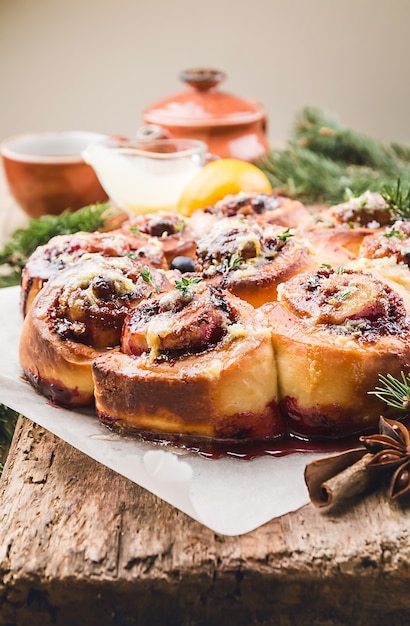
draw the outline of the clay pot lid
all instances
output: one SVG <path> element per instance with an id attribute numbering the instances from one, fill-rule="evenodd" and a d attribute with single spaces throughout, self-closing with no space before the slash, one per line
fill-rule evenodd
<path id="1" fill-rule="evenodd" d="M 255 100 L 244 99 L 218 89 L 218 85 L 227 77 L 224 73 L 214 69 L 199 68 L 182 71 L 178 77 L 187 84 L 187 89 L 160 100 L 146 109 L 142 117 L 146 123 L 164 126 L 204 127 L 248 124 L 264 118 L 265 112 L 261 104 Z"/>

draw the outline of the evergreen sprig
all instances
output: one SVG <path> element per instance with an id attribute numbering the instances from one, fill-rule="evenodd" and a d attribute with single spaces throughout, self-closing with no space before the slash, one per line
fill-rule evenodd
<path id="1" fill-rule="evenodd" d="M 410 405 L 410 374 L 405 375 L 405 373 L 401 371 L 401 380 L 392 376 L 391 374 L 384 375 L 380 375 L 379 378 L 381 385 L 369 393 L 376 396 L 387 404 L 387 405 L 400 410 L 409 411 Z"/>
<path id="2" fill-rule="evenodd" d="M 266 174 L 273 188 L 276 192 L 292 198 L 297 198 L 308 204 L 333 204 L 344 201 L 349 194 L 359 196 L 367 190 L 380 187 L 379 174 L 369 167 L 348 165 L 337 162 L 328 157 L 303 147 L 291 141 L 285 149 L 274 149 L 256 163 Z"/>
<path id="3" fill-rule="evenodd" d="M 393 175 L 400 174 L 405 168 L 410 156 L 410 146 L 395 144 L 384 143 L 375 138 L 342 125 L 337 117 L 328 113 L 317 107 L 305 107 L 297 116 L 293 132 L 294 138 L 301 146 L 332 159 L 343 163 L 366 166 Z"/>
<path id="4" fill-rule="evenodd" d="M 289 197 L 298 198 L 308 204 L 336 204 L 344 201 L 350 196 L 358 196 L 367 190 L 381 192 L 386 185 L 394 187 L 399 177 L 404 185 L 410 185 L 410 147 L 404 144 L 392 143 L 385 144 L 376 139 L 342 125 L 337 118 L 316 107 L 305 107 L 297 117 L 290 139 L 284 149 L 273 149 L 256 163 L 267 175 L 275 191 Z"/>
<path id="5" fill-rule="evenodd" d="M 407 191 L 403 191 L 401 178 L 398 178 L 395 186 L 385 184 L 380 193 L 391 211 L 397 215 L 397 216 L 407 220 L 410 219 L 410 186 L 408 186 Z"/>
<path id="6" fill-rule="evenodd" d="M 75 212 L 65 211 L 59 215 L 45 215 L 37 219 L 31 219 L 25 227 L 15 230 L 0 252 L 0 263 L 2 271 L 0 278 L 0 287 L 15 285 L 19 283 L 22 268 L 30 255 L 37 247 L 46 243 L 54 236 L 68 234 L 80 231 L 95 231 L 103 227 L 109 220 L 114 218 L 117 209 L 111 208 L 107 202 L 84 207 Z"/>

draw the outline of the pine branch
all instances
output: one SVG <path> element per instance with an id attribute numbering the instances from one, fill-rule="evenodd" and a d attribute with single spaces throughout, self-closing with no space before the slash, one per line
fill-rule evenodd
<path id="1" fill-rule="evenodd" d="M 0 253 L 0 264 L 1 268 L 0 279 L 0 287 L 15 285 L 20 281 L 21 270 L 32 252 L 39 246 L 48 242 L 53 236 L 69 234 L 80 231 L 97 231 L 112 220 L 115 225 L 116 215 L 120 215 L 118 209 L 111 207 L 107 202 L 84 207 L 75 212 L 65 211 L 59 215 L 45 215 L 37 219 L 31 219 L 26 227 L 17 229 L 6 243 Z"/>
<path id="2" fill-rule="evenodd" d="M 269 179 L 275 191 L 286 196 L 299 199 L 307 204 L 319 203 L 328 204 L 336 204 L 342 202 L 351 195 L 358 196 L 367 190 L 376 191 L 381 191 L 384 185 L 391 185 L 395 186 L 397 177 L 383 175 L 378 171 L 366 166 L 348 165 L 332 160 L 328 157 L 302 147 L 291 142 L 285 150 L 273 150 L 265 157 L 259 160 L 256 164 L 262 169 Z M 410 183 L 410 169 L 402 179 L 405 185 Z"/>
<path id="3" fill-rule="evenodd" d="M 305 107 L 297 117 L 293 132 L 294 139 L 303 147 L 334 160 L 349 164 L 367 166 L 391 175 L 400 176 L 409 165 L 410 147 L 396 143 L 392 144 L 385 144 L 378 140 L 365 134 L 343 126 L 336 117 L 324 112 L 316 107 Z"/>
<path id="4" fill-rule="evenodd" d="M 342 126 L 336 117 L 330 115 L 315 107 L 305 107 L 297 118 L 292 133 L 292 139 L 283 150 L 275 149 L 256 163 L 267 175 L 275 191 L 289 197 L 298 198 L 308 204 L 318 203 L 335 204 L 345 201 L 350 195 L 357 196 L 368 190 L 380 193 L 384 187 L 395 187 L 399 178 L 404 186 L 410 185 L 410 146 L 396 143 L 385 144 L 364 134 Z"/>

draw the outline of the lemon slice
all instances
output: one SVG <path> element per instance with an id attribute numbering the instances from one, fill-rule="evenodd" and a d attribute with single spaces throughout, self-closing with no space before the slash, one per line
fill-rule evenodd
<path id="1" fill-rule="evenodd" d="M 236 194 L 240 192 L 272 193 L 272 187 L 266 174 L 255 165 L 238 159 L 226 158 L 213 161 L 207 164 L 192 178 L 183 191 L 178 204 L 178 212 L 188 217 L 197 209 L 212 206 L 229 194 Z"/>

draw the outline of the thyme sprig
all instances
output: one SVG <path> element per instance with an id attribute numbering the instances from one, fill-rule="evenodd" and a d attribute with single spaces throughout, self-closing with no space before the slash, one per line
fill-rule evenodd
<path id="1" fill-rule="evenodd" d="M 240 255 L 234 254 L 229 258 L 225 258 L 224 261 L 223 265 L 223 269 L 225 273 L 228 273 L 229 271 L 239 269 L 242 263 L 243 263 L 243 259 Z"/>
<path id="2" fill-rule="evenodd" d="M 199 284 L 203 279 L 199 277 L 188 277 L 182 276 L 180 280 L 175 280 L 175 288 L 180 291 L 182 297 L 186 298 L 189 294 L 192 285 Z"/>
<path id="3" fill-rule="evenodd" d="M 144 269 L 139 270 L 139 273 L 144 282 L 151 285 L 157 293 L 160 293 L 160 289 L 153 279 L 151 271 L 147 268 L 142 268 Z"/>
<path id="4" fill-rule="evenodd" d="M 287 240 L 294 236 L 294 233 L 291 232 L 289 228 L 286 228 L 282 233 L 277 235 L 278 238 L 281 242 L 286 243 Z"/>

